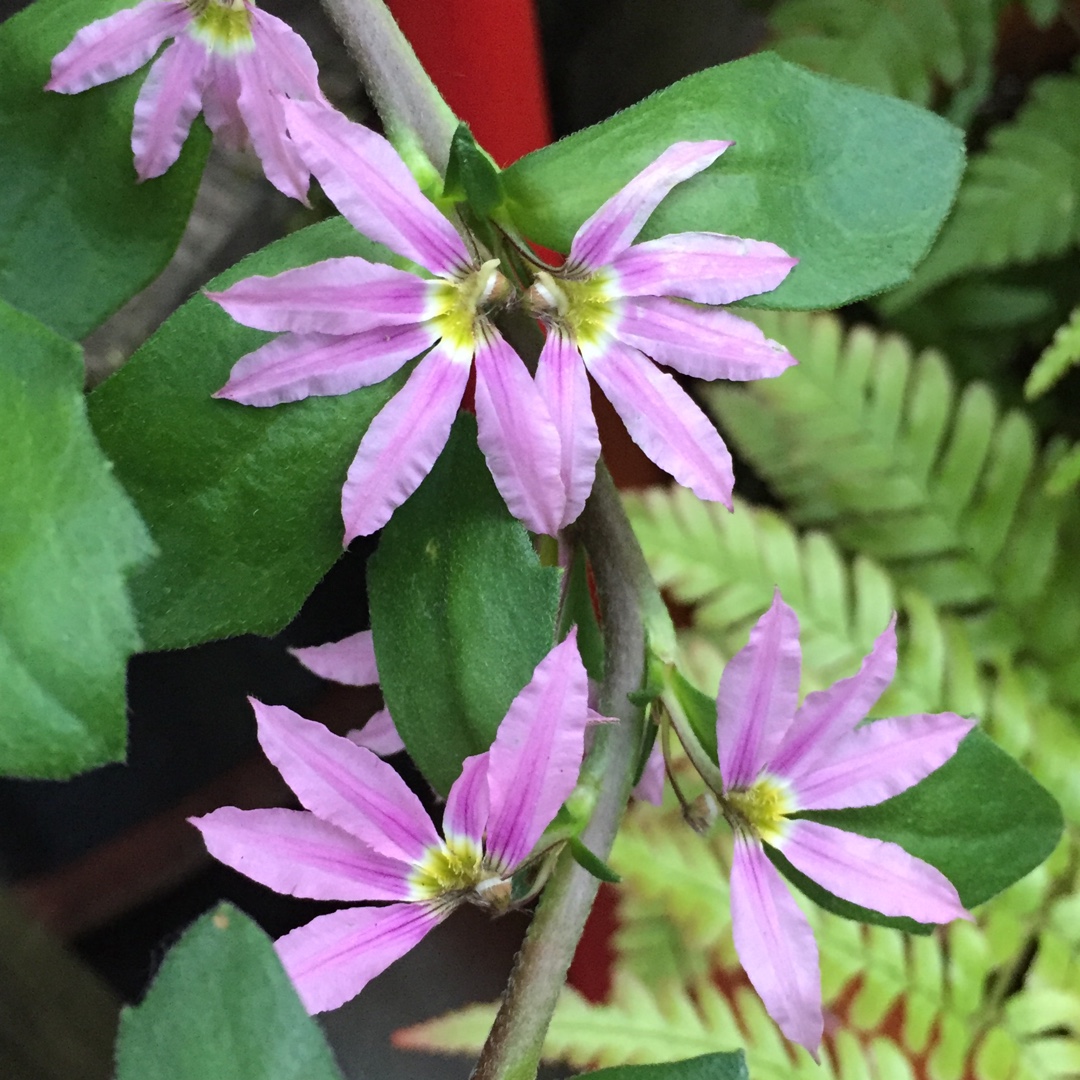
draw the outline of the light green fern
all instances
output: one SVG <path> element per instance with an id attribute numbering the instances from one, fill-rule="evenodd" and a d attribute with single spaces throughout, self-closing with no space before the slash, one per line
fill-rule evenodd
<path id="1" fill-rule="evenodd" d="M 1059 381 L 1070 368 L 1080 363 L 1080 305 L 1073 311 L 1068 321 L 1058 329 L 1051 344 L 1044 350 L 1025 384 L 1025 395 L 1029 400 L 1039 397 Z"/>

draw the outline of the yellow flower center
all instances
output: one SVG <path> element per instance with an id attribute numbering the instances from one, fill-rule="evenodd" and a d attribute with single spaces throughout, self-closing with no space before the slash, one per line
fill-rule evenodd
<path id="1" fill-rule="evenodd" d="M 423 861 L 412 874 L 410 882 L 416 892 L 423 898 L 434 898 L 451 894 L 471 891 L 486 875 L 483 865 L 483 852 L 468 839 L 453 838 L 444 841 L 440 847 L 429 849 Z"/>
<path id="2" fill-rule="evenodd" d="M 502 274 L 498 272 L 499 259 L 485 261 L 480 268 L 456 280 L 447 279 L 438 284 L 435 293 L 437 311 L 432 320 L 445 342 L 455 351 L 467 352 L 471 356 L 476 347 L 476 321 L 484 316 L 486 304 L 500 296 L 506 283 Z"/>
<path id="3" fill-rule="evenodd" d="M 724 795 L 728 808 L 736 817 L 742 826 L 761 839 L 777 847 L 787 832 L 787 817 L 795 808 L 787 785 L 776 778 L 763 776 L 748 788 L 731 790 Z"/>
<path id="4" fill-rule="evenodd" d="M 583 279 L 568 277 L 556 277 L 546 271 L 540 271 L 529 293 L 529 299 L 537 315 L 548 318 L 564 326 L 578 343 L 594 344 L 609 332 L 616 315 L 613 302 L 616 298 L 611 276 L 601 271 Z"/>
<path id="5" fill-rule="evenodd" d="M 232 54 L 253 49 L 254 43 L 251 31 L 250 13 L 244 0 L 185 0 L 194 17 L 187 31 L 208 48 L 219 53 Z"/>

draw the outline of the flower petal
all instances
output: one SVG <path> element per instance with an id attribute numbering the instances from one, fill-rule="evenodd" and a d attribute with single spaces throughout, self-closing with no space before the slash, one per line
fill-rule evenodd
<path id="1" fill-rule="evenodd" d="M 517 694 L 499 728 L 489 752 L 488 787 L 490 806 L 486 848 L 489 864 L 508 874 L 521 864 L 576 784 L 584 751 L 584 734 L 588 718 L 587 676 L 578 651 L 576 628 L 538 664 L 529 683 Z"/>
<path id="2" fill-rule="evenodd" d="M 352 742 L 384 758 L 404 751 L 405 747 L 388 710 L 384 708 L 373 714 L 361 729 L 354 729 L 346 733 L 346 737 Z"/>
<path id="3" fill-rule="evenodd" d="M 618 275 L 616 288 L 625 296 L 677 296 L 705 304 L 727 304 L 748 296 L 771 291 L 779 285 L 798 261 L 773 243 L 706 232 L 685 232 L 634 245 L 621 253 L 613 261 L 612 268 Z"/>
<path id="4" fill-rule="evenodd" d="M 249 143 L 247 126 L 239 108 L 238 101 L 241 91 L 241 81 L 239 67 L 242 57 L 251 53 L 225 54 L 210 49 L 207 54 L 202 102 L 203 116 L 217 143 L 229 149 L 244 150 Z"/>
<path id="5" fill-rule="evenodd" d="M 470 363 L 441 345 L 431 351 L 412 372 L 403 387 L 375 418 L 367 430 L 349 470 L 342 494 L 342 513 L 345 524 L 345 542 L 375 532 L 387 522 L 394 510 L 413 493 L 427 474 L 446 443 L 468 380 Z"/>
<path id="6" fill-rule="evenodd" d="M 600 449 L 598 429 L 591 405 L 589 381 L 581 356 L 569 337 L 555 327 L 548 334 L 539 359 L 535 382 L 558 432 L 560 443 L 561 476 L 565 493 L 565 503 L 559 527 L 565 527 L 577 519 L 593 486 Z"/>
<path id="7" fill-rule="evenodd" d="M 288 650 L 304 667 L 323 678 L 346 685 L 357 686 L 377 685 L 379 681 L 371 630 L 366 630 L 336 641 L 313 647 L 293 648 Z"/>
<path id="8" fill-rule="evenodd" d="M 567 261 L 574 266 L 594 270 L 608 264 L 631 244 L 655 209 L 676 185 L 708 167 L 731 145 L 730 141 L 711 140 L 699 142 L 680 142 L 672 145 L 599 208 L 580 228 L 574 238 Z"/>
<path id="9" fill-rule="evenodd" d="M 410 864 L 378 854 L 346 832 L 308 812 L 277 808 L 245 811 L 234 807 L 224 807 L 204 816 L 188 820 L 201 831 L 209 853 L 223 863 L 279 893 L 319 900 L 410 900 L 413 890 L 408 879 L 414 870 Z"/>
<path id="10" fill-rule="evenodd" d="M 412 326 L 380 328 L 356 335 L 338 336 L 319 334 L 285 334 L 243 357 L 234 365 L 228 383 L 213 395 L 248 405 L 264 407 L 300 400 L 310 396 L 336 396 L 381 382 L 431 346 L 436 335 L 428 326 Z"/>
<path id="11" fill-rule="evenodd" d="M 782 599 L 777 589 L 772 604 L 752 629 L 748 644 L 731 658 L 724 669 L 719 686 L 717 734 L 720 771 L 727 788 L 740 788 L 752 784 L 780 741 L 793 716 L 798 700 L 801 660 L 798 620 L 794 612 Z"/>
<path id="12" fill-rule="evenodd" d="M 662 806 L 664 789 L 666 778 L 666 766 L 658 736 L 653 746 L 645 765 L 640 778 L 632 793 L 634 798 L 645 801 L 657 806 Z"/>
<path id="13" fill-rule="evenodd" d="M 50 79 L 44 89 L 62 93 L 73 94 L 132 73 L 151 59 L 165 40 L 180 33 L 193 18 L 183 0 L 142 0 L 140 4 L 89 24 L 78 31 L 68 46 L 53 58 Z"/>
<path id="14" fill-rule="evenodd" d="M 371 980 L 412 948 L 449 913 L 452 908 L 416 902 L 393 904 L 383 907 L 349 908 L 319 917 L 287 934 L 276 942 L 276 950 L 306 1009 L 312 1014 L 336 1008 L 357 995 Z"/>
<path id="15" fill-rule="evenodd" d="M 447 274 L 472 262 L 466 247 L 455 229 L 423 194 L 405 164 L 384 137 L 351 121 L 335 110 L 327 111 L 323 105 L 286 100 L 284 106 L 289 132 L 303 159 L 336 206 L 361 233 L 438 274 Z"/>
<path id="16" fill-rule="evenodd" d="M 565 498 L 560 470 L 560 442 L 558 433 L 537 387 L 517 353 L 496 331 L 489 331 L 478 341 L 475 354 L 476 376 L 475 404 L 478 427 L 477 440 L 499 491 L 511 513 L 535 533 L 555 536 L 562 522 Z"/>
<path id="17" fill-rule="evenodd" d="M 240 281 L 222 292 L 206 294 L 239 322 L 261 330 L 340 335 L 358 334 L 376 328 L 420 323 L 435 313 L 431 295 L 434 284 L 402 270 L 354 256 L 327 259 L 314 264 L 287 271 L 271 277 L 253 276 Z"/>
<path id="18" fill-rule="evenodd" d="M 839 897 L 889 916 L 911 918 L 924 923 L 946 923 L 958 918 L 970 919 L 952 883 L 937 869 L 907 852 L 897 844 L 859 835 L 806 820 L 793 820 L 781 846 L 784 856 L 800 871 Z"/>
<path id="19" fill-rule="evenodd" d="M 448 794 L 443 820 L 443 830 L 448 842 L 466 840 L 482 849 L 489 812 L 488 783 L 489 753 L 484 753 L 465 758 L 460 776 L 454 782 Z"/>
<path id="20" fill-rule="evenodd" d="M 685 374 L 710 380 L 719 379 L 746 380 L 776 377 L 796 362 L 783 346 L 767 338 L 757 326 L 722 309 L 701 307 L 665 298 L 641 297 L 622 302 L 617 323 L 612 332 L 621 341 L 640 350 L 660 363 L 668 365 Z"/>
<path id="21" fill-rule="evenodd" d="M 823 810 L 874 805 L 906 790 L 939 768 L 952 757 L 961 741 L 975 726 L 974 722 L 952 713 L 940 713 L 879 720 L 859 727 L 843 739 L 829 743 L 827 755 L 799 762 L 784 775 L 794 789 L 796 804 L 799 809 Z"/>
<path id="22" fill-rule="evenodd" d="M 136 171 L 141 181 L 162 175 L 176 160 L 194 119 L 201 108 L 202 91 L 207 77 L 208 55 L 205 47 L 186 34 L 181 34 L 152 65 L 135 104 L 132 139 Z"/>
<path id="23" fill-rule="evenodd" d="M 319 86 L 317 64 L 305 40 L 283 21 L 263 10 L 252 5 L 249 9 L 251 29 L 258 53 L 263 59 L 266 71 L 274 75 L 269 85 L 279 92 L 291 97 L 319 102 L 325 100 Z"/>
<path id="24" fill-rule="evenodd" d="M 735 839 L 730 882 L 732 926 L 734 942 L 742 966 L 769 1013 L 788 1039 L 801 1045 L 816 1056 L 823 1029 L 818 951 L 809 924 L 758 843 L 738 834 Z"/>
<path id="25" fill-rule="evenodd" d="M 587 368 L 619 414 L 633 440 L 654 462 L 703 499 L 721 502 L 730 509 L 733 478 L 730 454 L 712 423 L 671 376 L 660 371 L 638 351 L 610 338 L 600 346 L 581 349 Z"/>
<path id="26" fill-rule="evenodd" d="M 284 706 L 268 706 L 250 698 L 257 717 L 260 745 L 304 806 L 320 818 L 335 825 L 387 857 L 417 863 L 431 847 L 441 842 L 418 798 L 391 767 L 369 751 L 329 731 L 324 725 L 306 720 Z"/>
<path id="27" fill-rule="evenodd" d="M 810 693 L 798 711 L 770 763 L 770 770 L 786 777 L 797 773 L 805 776 L 817 762 L 831 759 L 836 741 L 851 734 L 866 717 L 895 675 L 897 655 L 894 614 L 887 628 L 878 638 L 855 675 L 836 682 L 827 689 Z"/>

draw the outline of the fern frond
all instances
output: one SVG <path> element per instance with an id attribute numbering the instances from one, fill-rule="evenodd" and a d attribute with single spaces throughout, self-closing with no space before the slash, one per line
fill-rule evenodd
<path id="1" fill-rule="evenodd" d="M 1051 344 L 1043 351 L 1025 383 L 1024 392 L 1027 399 L 1032 400 L 1042 395 L 1060 380 L 1069 369 L 1080 362 L 1080 305 L 1073 310 L 1068 321 L 1058 329 Z"/>

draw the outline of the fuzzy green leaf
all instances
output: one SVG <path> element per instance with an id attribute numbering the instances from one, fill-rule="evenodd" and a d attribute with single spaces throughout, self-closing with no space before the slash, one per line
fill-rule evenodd
<path id="1" fill-rule="evenodd" d="M 137 184 L 130 144 L 134 103 L 144 76 L 138 75 L 73 96 L 44 91 L 52 59 L 82 26 L 130 5 L 128 0 L 39 0 L 0 26 L 0 252 L 0 296 L 67 337 L 82 338 L 158 274 L 168 262 L 184 230 L 195 196 L 211 139 L 204 124 L 197 122 L 178 160 L 162 178 Z"/>
<path id="2" fill-rule="evenodd" d="M 342 1080 L 318 1023 L 306 1013 L 266 934 L 240 911 L 225 903 L 193 925 L 167 955 L 142 1004 L 124 1011 L 117 1042 L 117 1080 Z"/>
<path id="3" fill-rule="evenodd" d="M 636 1066 L 621 1066 L 597 1071 L 588 1074 L 597 1080 L 749 1080 L 744 1055 L 740 1050 L 727 1053 L 716 1053 L 675 1062 Z"/>
<path id="4" fill-rule="evenodd" d="M 405 373 L 344 396 L 316 397 L 271 408 L 256 408 L 210 397 L 225 383 L 234 362 L 272 337 L 234 322 L 218 305 L 199 294 L 178 310 L 121 370 L 90 395 L 90 416 L 100 441 L 148 525 L 161 556 L 132 579 L 132 592 L 148 649 L 175 648 L 246 632 L 273 634 L 287 622 L 342 551 L 340 489 L 361 438 L 371 420 L 403 382 Z M 215 279 L 208 288 L 221 289 L 252 274 L 271 274 L 333 256 L 357 255 L 384 260 L 388 257 L 339 217 L 298 232 L 254 254 Z"/>
<path id="5" fill-rule="evenodd" d="M 153 552 L 147 533 L 94 440 L 86 416 L 82 391 L 83 369 L 79 348 L 0 300 L 0 426 L 5 450 L 0 457 L 0 706 L 0 773 L 31 777 L 61 778 L 123 757 L 126 744 L 125 678 L 127 657 L 140 645 L 124 576 Z"/>
<path id="6" fill-rule="evenodd" d="M 552 647 L 559 588 L 558 571 L 541 567 L 524 527 L 509 514 L 477 446 L 475 419 L 460 413 L 445 450 L 417 491 L 396 513 L 382 533 L 379 548 L 368 564 L 369 605 L 382 692 L 403 740 L 428 781 L 444 795 L 459 774 L 463 758 L 486 750 L 514 697 L 530 679 L 534 668 Z"/>
<path id="7" fill-rule="evenodd" d="M 833 307 L 880 291 L 905 280 L 926 251 L 950 206 L 964 164 L 960 133 L 944 121 L 909 104 L 817 76 L 768 54 L 758 54 L 687 78 L 601 123 L 524 157 L 502 174 L 514 220 L 531 239 L 559 251 L 567 251 L 574 232 L 590 214 L 670 145 L 678 140 L 733 139 L 737 144 L 706 172 L 676 188 L 654 213 L 641 235 L 642 240 L 687 230 L 707 230 L 772 241 L 802 260 L 780 288 L 755 300 L 761 307 L 792 308 Z"/>
<path id="8" fill-rule="evenodd" d="M 467 125 L 460 123 L 453 136 L 443 189 L 443 196 L 454 201 L 465 200 L 480 219 L 488 218 L 503 203 L 504 197 L 499 169 L 488 155 L 476 143 Z"/>

